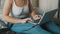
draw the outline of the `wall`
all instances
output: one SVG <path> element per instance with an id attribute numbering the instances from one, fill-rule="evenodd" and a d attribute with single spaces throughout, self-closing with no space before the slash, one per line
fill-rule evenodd
<path id="1" fill-rule="evenodd" d="M 2 11 L 4 3 L 4 0 L 0 0 L 0 20 L 2 17 Z"/>
<path id="2" fill-rule="evenodd" d="M 0 1 L 0 6 L 1 6 L 1 0 Z M 1 7 L 0 7 L 0 8 L 1 8 Z"/>
<path id="3" fill-rule="evenodd" d="M 40 9 L 46 12 L 51 10 L 59 8 L 58 7 L 58 0 L 39 0 L 39 5 Z M 57 12 L 55 16 L 56 18 L 57 16 Z"/>
<path id="4" fill-rule="evenodd" d="M 39 0 L 39 5 L 42 10 L 47 11 L 58 8 L 58 0 Z"/>
<path id="5" fill-rule="evenodd" d="M 4 0 L 1 0 L 1 8 L 3 8 L 4 4 Z"/>

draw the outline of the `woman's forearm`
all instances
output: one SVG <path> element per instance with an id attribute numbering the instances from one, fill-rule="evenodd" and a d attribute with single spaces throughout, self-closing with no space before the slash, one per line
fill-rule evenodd
<path id="1" fill-rule="evenodd" d="M 34 17 L 36 14 L 34 10 L 31 12 L 31 16 Z"/>
<path id="2" fill-rule="evenodd" d="M 32 17 L 35 16 L 36 13 L 34 9 L 30 3 L 29 9 L 30 7 L 30 12 Z"/>
<path id="3" fill-rule="evenodd" d="M 7 22 L 16 23 L 21 23 L 22 21 L 22 19 L 14 18 L 10 16 L 5 16 L 1 19 Z"/>

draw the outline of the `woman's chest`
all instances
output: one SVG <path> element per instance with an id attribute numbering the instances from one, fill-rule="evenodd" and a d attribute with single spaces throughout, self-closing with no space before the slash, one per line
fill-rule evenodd
<path id="1" fill-rule="evenodd" d="M 28 6 L 20 7 L 16 7 L 16 6 L 12 8 L 12 11 L 14 15 L 22 15 L 20 14 L 24 15 L 29 13 L 29 9 Z"/>
<path id="2" fill-rule="evenodd" d="M 21 6 L 23 6 L 27 4 L 27 0 L 14 0 L 15 4 L 20 7 Z"/>

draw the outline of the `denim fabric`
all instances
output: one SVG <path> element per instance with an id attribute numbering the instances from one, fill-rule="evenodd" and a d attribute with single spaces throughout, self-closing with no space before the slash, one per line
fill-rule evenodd
<path id="1" fill-rule="evenodd" d="M 45 27 L 47 28 L 47 30 L 55 34 L 60 34 L 60 27 L 59 27 L 54 23 L 56 22 L 50 21 L 52 22 L 48 22 Z"/>
<path id="2" fill-rule="evenodd" d="M 32 28 L 32 26 L 33 26 L 35 25 L 31 23 L 28 23 L 24 24 L 14 24 L 12 28 L 10 29 L 13 31 L 20 33 L 20 32 L 26 34 L 51 34 L 51 33 L 44 30 L 38 25 L 33 28 Z M 30 28 L 31 28 L 33 29 L 27 30 Z M 28 31 L 24 31 L 25 30 L 26 30 Z"/>
<path id="3" fill-rule="evenodd" d="M 30 23 L 21 24 L 17 23 L 16 23 L 12 26 L 11 30 L 17 32 L 22 32 L 31 28 L 32 28 L 33 25 L 34 27 L 34 24 Z"/>
<path id="4" fill-rule="evenodd" d="M 29 34 L 51 34 L 51 33 L 43 29 L 38 25 L 36 27 L 31 29 L 32 30 L 25 31 L 22 33 Z"/>

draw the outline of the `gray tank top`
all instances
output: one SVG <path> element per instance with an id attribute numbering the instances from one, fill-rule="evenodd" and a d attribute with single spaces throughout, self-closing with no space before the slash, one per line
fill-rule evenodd
<path id="1" fill-rule="evenodd" d="M 16 18 L 26 18 L 29 14 L 28 2 L 27 0 L 27 5 L 26 5 L 22 7 L 20 7 L 16 6 L 15 1 L 13 0 L 12 10 L 10 15 Z"/>

